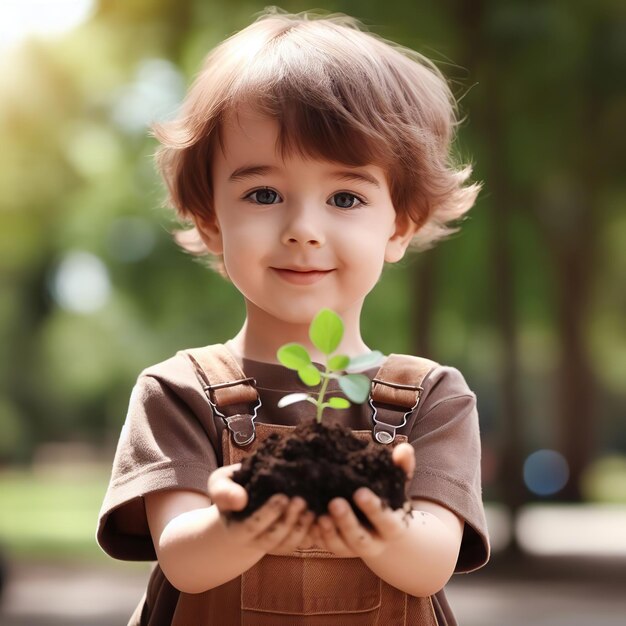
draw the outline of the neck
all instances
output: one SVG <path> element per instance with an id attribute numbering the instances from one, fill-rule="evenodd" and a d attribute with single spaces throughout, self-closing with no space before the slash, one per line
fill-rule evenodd
<path id="1" fill-rule="evenodd" d="M 252 306 L 247 303 L 247 314 L 246 319 L 240 331 L 232 339 L 227 342 L 228 346 L 241 362 L 242 358 L 271 363 L 279 363 L 275 353 L 283 344 L 296 342 L 305 346 L 314 362 L 325 364 L 327 357 L 312 344 L 309 337 L 309 323 L 295 323 L 275 318 Z M 336 352 L 352 357 L 371 351 L 362 339 L 360 332 L 360 318 L 361 304 L 340 313 L 344 324 L 344 334 L 341 342 Z"/>

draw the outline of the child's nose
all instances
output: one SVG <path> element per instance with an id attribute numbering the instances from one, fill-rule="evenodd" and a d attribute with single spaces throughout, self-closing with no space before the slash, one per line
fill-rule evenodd
<path id="1" fill-rule="evenodd" d="M 326 238 L 322 222 L 323 218 L 319 207 L 307 206 L 291 207 L 287 213 L 287 217 L 281 238 L 282 243 L 287 245 L 291 244 L 312 245 L 318 247 L 324 245 Z"/>

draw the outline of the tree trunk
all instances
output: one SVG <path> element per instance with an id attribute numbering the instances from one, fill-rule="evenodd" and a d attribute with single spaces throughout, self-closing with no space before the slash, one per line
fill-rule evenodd
<path id="1" fill-rule="evenodd" d="M 603 119 L 602 105 L 593 76 L 587 75 L 580 86 L 584 101 L 579 133 L 581 143 L 580 157 L 564 184 L 565 190 L 558 194 L 550 193 L 551 200 L 534 203 L 538 208 L 537 222 L 544 226 L 543 231 L 547 247 L 552 253 L 557 282 L 556 321 L 561 351 L 555 392 L 558 429 L 558 449 L 565 457 L 569 466 L 569 479 L 564 488 L 555 495 L 557 500 L 578 502 L 582 499 L 580 479 L 596 448 L 595 415 L 595 401 L 596 385 L 587 350 L 585 331 L 590 325 L 590 299 L 597 261 L 598 237 L 599 191 L 602 185 L 602 167 L 600 159 L 603 150 L 601 134 L 598 129 L 598 120 Z M 599 30 L 594 41 L 598 44 Z"/>
<path id="2" fill-rule="evenodd" d="M 588 312 L 591 270 L 588 261 L 589 253 L 583 251 L 591 244 L 589 231 L 582 234 L 580 245 L 576 248 L 569 246 L 562 247 L 555 255 L 558 281 L 557 320 L 561 349 L 561 356 L 556 389 L 557 398 L 559 450 L 565 457 L 569 465 L 570 476 L 566 485 L 556 496 L 558 500 L 581 501 L 580 481 L 584 470 L 591 458 L 595 445 L 593 410 L 593 378 L 585 348 L 584 330 Z"/>
<path id="3" fill-rule="evenodd" d="M 485 158 L 481 165 L 486 173 L 485 186 L 490 198 L 492 233 L 491 259 L 495 322 L 501 338 L 501 365 L 494 375 L 500 376 L 501 400 L 499 463 L 499 488 L 501 501 L 509 508 L 513 521 L 519 509 L 527 500 L 527 493 L 522 480 L 523 446 L 519 384 L 521 374 L 519 367 L 513 262 L 510 235 L 510 215 L 514 208 L 508 169 L 505 162 L 504 136 L 505 130 L 501 106 L 501 85 L 496 70 L 497 55 L 492 54 L 482 27 L 484 20 L 484 5 L 481 0 L 471 3 L 456 3 L 456 20 L 459 31 L 462 52 L 458 60 L 468 71 L 473 80 L 480 75 L 480 97 L 474 100 L 475 106 L 470 108 L 469 115 L 472 125 L 478 128 L 485 141 Z M 519 552 L 517 541 L 513 534 L 509 548 L 511 554 Z"/>

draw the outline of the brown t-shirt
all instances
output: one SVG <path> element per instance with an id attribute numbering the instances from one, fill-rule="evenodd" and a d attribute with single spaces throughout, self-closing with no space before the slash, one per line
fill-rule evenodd
<path id="1" fill-rule="evenodd" d="M 146 369 L 140 374 L 131 395 L 129 407 L 114 459 L 111 478 L 99 516 L 97 539 L 103 550 L 112 557 L 125 560 L 157 560 L 147 523 L 143 495 L 165 489 L 186 489 L 207 493 L 208 476 L 222 463 L 221 440 L 222 420 L 213 416 L 210 404 L 187 356 L 180 351 L 174 357 Z M 406 435 L 415 449 L 416 469 L 408 489 L 408 497 L 429 499 L 443 505 L 465 520 L 465 529 L 455 572 L 468 572 L 483 566 L 489 558 L 489 543 L 481 496 L 479 427 L 476 399 L 459 370 L 453 367 L 438 365 L 429 371 L 422 384 L 423 392 L 418 406 L 398 433 Z M 257 421 L 275 424 L 294 425 L 309 415 L 313 405 L 301 402 L 281 409 L 276 404 L 284 394 L 310 390 L 298 378 L 296 373 L 279 365 L 244 359 L 243 370 L 246 375 L 255 378 L 262 405 Z M 341 422 L 356 430 L 372 429 L 371 407 L 367 403 L 345 410 L 326 410 L 324 419 L 328 422 Z M 337 381 L 330 381 L 329 391 L 338 390 Z M 373 378 L 378 370 L 374 368 L 363 373 Z M 454 624 L 454 618 L 450 615 L 447 623 Z"/>

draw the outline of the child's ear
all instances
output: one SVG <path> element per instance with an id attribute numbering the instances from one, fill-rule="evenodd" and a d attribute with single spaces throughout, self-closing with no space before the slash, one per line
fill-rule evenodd
<path id="1" fill-rule="evenodd" d="M 389 263 L 396 263 L 402 259 L 410 242 L 417 231 L 419 227 L 406 213 L 396 216 L 395 227 L 395 231 L 388 241 L 385 252 L 385 261 Z"/>
<path id="2" fill-rule="evenodd" d="M 194 222 L 197 230 L 204 244 L 210 253 L 217 255 L 223 254 L 223 243 L 221 230 L 216 216 L 213 214 L 209 216 L 194 216 Z"/>

